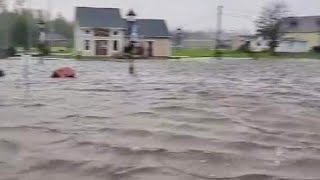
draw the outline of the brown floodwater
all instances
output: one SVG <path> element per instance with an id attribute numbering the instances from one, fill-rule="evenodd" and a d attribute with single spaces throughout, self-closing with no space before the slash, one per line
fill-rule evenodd
<path id="1" fill-rule="evenodd" d="M 17 60 L 0 60 L 0 69 L 4 69 L 8 76 L 0 79 L 0 180 L 7 180 L 207 180 L 320 180 L 320 61 L 314 60 L 227 60 L 171 61 L 135 61 L 135 74 L 128 74 L 128 63 L 92 61 L 88 62 L 66 61 L 30 61 L 28 66 Z M 73 67 L 79 76 L 75 79 L 53 79 L 49 78 L 53 70 L 64 66 Z"/>

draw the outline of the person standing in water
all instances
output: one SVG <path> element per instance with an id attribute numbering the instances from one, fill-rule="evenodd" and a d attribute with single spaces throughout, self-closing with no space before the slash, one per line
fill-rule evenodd
<path id="1" fill-rule="evenodd" d="M 134 64 L 134 60 L 132 59 L 130 59 L 129 68 L 129 72 L 130 74 L 134 74 L 135 72 Z"/>

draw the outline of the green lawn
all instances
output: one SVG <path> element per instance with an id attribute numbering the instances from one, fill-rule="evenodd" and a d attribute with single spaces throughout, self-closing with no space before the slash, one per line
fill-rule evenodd
<path id="1" fill-rule="evenodd" d="M 263 58 L 273 59 L 294 58 L 305 58 L 320 59 L 320 53 L 312 52 L 305 53 L 291 54 L 279 54 L 274 56 L 267 52 L 251 53 L 247 53 L 239 51 L 231 50 L 220 50 L 222 58 L 223 57 L 244 58 L 260 58 L 265 59 Z M 172 50 L 173 54 L 173 57 L 188 57 L 192 58 L 203 57 L 215 57 L 216 55 L 215 50 L 207 49 L 174 49 Z"/>
<path id="2" fill-rule="evenodd" d="M 173 56 L 176 57 L 189 57 L 193 58 L 198 57 L 215 57 L 216 55 L 216 54 L 215 50 L 207 49 L 173 49 Z M 228 50 L 220 50 L 222 56 L 225 57 L 237 57 L 241 58 L 248 57 L 250 56 L 246 53 L 238 51 Z"/>
<path id="3" fill-rule="evenodd" d="M 174 49 L 172 50 L 173 56 L 180 56 L 197 57 L 212 57 L 214 55 L 214 51 L 213 50 L 205 49 Z"/>

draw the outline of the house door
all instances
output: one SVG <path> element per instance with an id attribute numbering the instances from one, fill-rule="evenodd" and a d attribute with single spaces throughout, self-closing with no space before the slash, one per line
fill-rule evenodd
<path id="1" fill-rule="evenodd" d="M 153 55 L 153 47 L 154 43 L 151 41 L 149 41 L 148 44 L 148 48 L 147 49 L 149 58 L 150 57 L 154 56 Z"/>
<path id="2" fill-rule="evenodd" d="M 96 55 L 104 56 L 108 55 L 108 48 L 107 44 L 108 46 L 108 41 L 106 40 L 96 40 Z"/>

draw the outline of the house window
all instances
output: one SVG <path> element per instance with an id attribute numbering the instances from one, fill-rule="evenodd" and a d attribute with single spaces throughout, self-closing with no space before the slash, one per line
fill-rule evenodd
<path id="1" fill-rule="evenodd" d="M 90 41 L 89 40 L 85 40 L 84 44 L 85 48 L 85 50 L 90 50 Z"/>
<path id="2" fill-rule="evenodd" d="M 290 27 L 293 28 L 294 28 L 298 26 L 298 22 L 296 21 L 291 21 L 290 23 Z"/>
<path id="3" fill-rule="evenodd" d="M 118 51 L 119 47 L 118 49 L 118 41 L 113 41 L 113 49 L 114 51 Z"/>
<path id="4" fill-rule="evenodd" d="M 94 36 L 101 37 L 109 37 L 109 31 L 110 30 L 101 28 L 98 28 L 94 29 Z"/>
<path id="5" fill-rule="evenodd" d="M 119 34 L 118 31 L 114 31 L 113 34 L 114 36 L 115 34 L 115 36 Z"/>
<path id="6" fill-rule="evenodd" d="M 87 30 L 83 30 L 85 34 L 90 34 L 90 30 L 88 28 Z"/>

